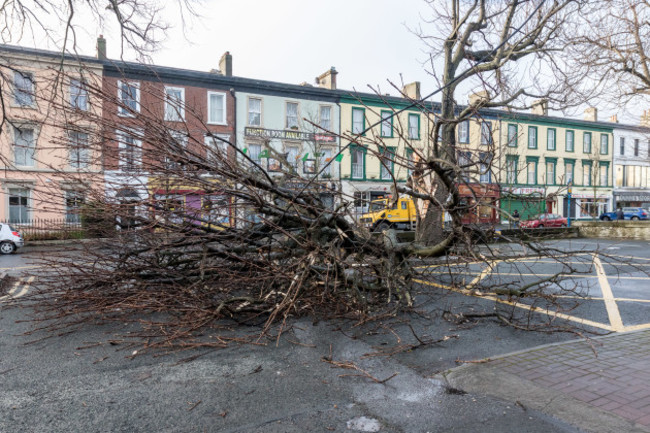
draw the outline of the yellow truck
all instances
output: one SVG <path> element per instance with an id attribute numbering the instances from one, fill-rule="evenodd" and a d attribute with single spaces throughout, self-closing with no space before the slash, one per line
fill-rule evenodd
<path id="1" fill-rule="evenodd" d="M 391 228 L 398 230 L 415 230 L 416 222 L 416 215 L 415 206 L 413 200 L 409 198 L 400 198 L 395 201 L 388 196 L 387 198 L 372 201 L 369 207 L 369 211 L 361 216 L 360 221 L 365 227 L 372 231 L 382 231 Z"/>

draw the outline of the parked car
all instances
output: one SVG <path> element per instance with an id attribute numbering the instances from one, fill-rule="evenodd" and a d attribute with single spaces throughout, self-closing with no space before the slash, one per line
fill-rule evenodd
<path id="1" fill-rule="evenodd" d="M 555 214 L 547 213 L 543 213 L 535 216 L 527 220 L 520 222 L 520 228 L 532 228 L 555 227 L 567 227 L 567 219 L 559 215 Z"/>
<path id="2" fill-rule="evenodd" d="M 8 224 L 2 223 L 0 226 L 0 254 L 10 254 L 14 252 L 19 248 L 24 247 L 24 240 L 21 233 Z"/>
<path id="3" fill-rule="evenodd" d="M 648 211 L 643 208 L 637 207 L 625 207 L 621 210 L 623 210 L 625 220 L 647 220 L 649 217 Z M 602 213 L 599 217 L 600 220 L 605 221 L 617 220 L 617 210 L 612 212 L 608 212 Z"/>

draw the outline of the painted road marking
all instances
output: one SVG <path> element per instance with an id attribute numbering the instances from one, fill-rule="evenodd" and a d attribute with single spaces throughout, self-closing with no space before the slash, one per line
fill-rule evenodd
<path id="1" fill-rule="evenodd" d="M 15 282 L 13 286 L 8 292 L 8 294 L 0 297 L 0 302 L 2 301 L 19 298 L 27 294 L 29 290 L 30 284 L 34 281 L 35 277 L 31 276 L 25 281 L 19 279 Z"/>
<path id="2" fill-rule="evenodd" d="M 614 329 L 609 325 L 558 312 L 546 310 L 537 307 L 519 303 L 499 298 L 493 295 L 485 294 L 479 294 L 463 289 L 459 289 L 449 286 L 444 286 L 440 284 L 421 280 L 414 280 L 412 281 L 419 283 L 442 288 L 459 293 L 508 305 L 533 312 L 546 315 L 550 317 L 557 318 L 596 328 L 602 329 L 608 331 L 614 331 Z"/>
<path id="3" fill-rule="evenodd" d="M 9 271 L 20 269 L 25 269 L 40 268 L 44 266 L 42 265 L 28 265 L 28 266 L 8 267 L 4 267 L 0 268 L 0 270 L 4 270 Z"/>
<path id="4" fill-rule="evenodd" d="M 549 277 L 554 276 L 570 278 L 599 278 L 599 275 L 571 274 L 555 274 L 533 273 L 515 273 L 497 272 L 497 276 L 516 276 Z M 649 280 L 650 278 L 646 276 L 647 277 L 621 276 L 617 275 L 615 276 L 605 276 L 608 278 L 619 280 Z M 448 272 L 434 271 L 430 271 L 423 275 L 432 274 L 438 274 L 442 275 L 450 273 Z M 477 274 L 477 271 L 466 271 L 465 274 Z"/>
<path id="5" fill-rule="evenodd" d="M 600 259 L 597 254 L 594 254 L 593 260 L 599 283 L 604 300 L 605 305 L 611 325 L 614 331 L 619 332 L 624 330 L 625 328 L 623 324 L 619 309 L 614 298 L 612 290 Z"/>

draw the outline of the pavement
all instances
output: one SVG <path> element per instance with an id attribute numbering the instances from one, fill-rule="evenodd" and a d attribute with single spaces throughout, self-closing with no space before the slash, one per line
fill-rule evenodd
<path id="1" fill-rule="evenodd" d="M 618 333 L 589 340 L 584 339 L 547 345 L 483 360 L 446 371 L 437 377 L 452 387 L 474 394 L 487 395 L 503 399 L 524 408 L 546 413 L 588 432 L 606 433 L 633 432 L 650 432 L 650 330 Z"/>

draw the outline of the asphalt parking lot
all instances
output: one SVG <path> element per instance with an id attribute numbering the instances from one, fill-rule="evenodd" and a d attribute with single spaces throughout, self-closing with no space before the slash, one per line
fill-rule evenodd
<path id="1" fill-rule="evenodd" d="M 125 339 L 133 325 L 89 326 L 80 332 L 48 335 L 32 331 L 29 308 L 12 306 L 12 297 L 29 293 L 40 266 L 33 261 L 45 252 L 32 253 L 28 249 L 1 262 L 0 268 L 17 277 L 12 295 L 0 301 L 0 431 L 171 432 L 312 432 L 349 431 L 412 432 L 582 432 L 565 419 L 515 404 L 505 398 L 450 390 L 438 377 L 447 369 L 507 353 L 575 339 L 575 334 L 526 332 L 489 320 L 457 322 L 446 319 L 444 312 L 489 312 L 497 302 L 490 291 L 510 280 L 520 283 L 560 273 L 573 273 L 560 284 L 587 298 L 567 298 L 566 311 L 558 312 L 535 307 L 535 316 L 577 325 L 602 334 L 650 327 L 650 286 L 643 270 L 650 264 L 650 243 L 580 240 L 553 241 L 553 249 L 577 252 L 561 262 L 530 258 L 510 260 L 511 254 L 530 253 L 496 245 L 504 259 L 489 263 L 471 263 L 451 272 L 433 274 L 442 270 L 430 266 L 424 270 L 436 278 L 436 286 L 429 286 L 430 299 L 419 298 L 419 313 L 360 326 L 347 322 L 299 320 L 282 338 L 263 338 L 258 345 L 235 345 L 225 349 L 205 351 L 190 350 L 163 354 L 141 353 Z M 524 298 L 498 300 L 510 309 L 530 313 L 531 307 Z M 352 365 L 380 380 L 391 378 L 384 383 L 377 383 Z M 437 342 L 418 346 L 418 338 Z M 256 329 L 235 329 L 235 334 Z"/>

